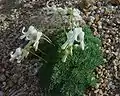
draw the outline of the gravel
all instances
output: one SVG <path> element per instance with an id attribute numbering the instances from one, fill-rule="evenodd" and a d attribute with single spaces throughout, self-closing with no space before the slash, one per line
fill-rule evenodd
<path id="1" fill-rule="evenodd" d="M 0 55 L 0 92 L 0 96 L 8 96 L 42 96 L 41 88 L 38 86 L 40 86 L 38 76 L 37 78 L 37 73 L 42 63 L 40 60 L 36 59 L 35 58 L 31 60 L 30 58 L 25 60 L 21 63 L 17 64 L 16 62 L 11 63 L 10 61 L 9 63 L 10 53 L 12 51 L 13 51 L 22 44 L 23 40 L 22 42 L 19 38 L 21 34 L 21 31 L 22 27 L 26 25 L 29 26 L 29 22 L 28 17 L 29 19 L 29 13 L 24 14 L 26 10 L 22 9 L 18 6 L 18 8 L 14 8 L 14 6 L 11 7 L 10 3 L 8 6 L 9 8 L 8 10 L 7 8 L 3 11 L 1 11 L 0 18 Z M 2 3 L 4 7 L 5 4 Z M 9 9 L 9 13 L 8 11 Z M 24 16 L 24 20 L 23 18 Z"/>
<path id="2" fill-rule="evenodd" d="M 99 81 L 96 88 L 94 88 L 90 89 L 89 94 L 89 96 L 113 96 L 120 95 L 119 86 L 120 74 L 119 76 L 120 70 L 120 55 L 119 57 L 120 49 L 120 36 L 119 29 L 120 31 L 119 24 L 120 17 L 119 19 L 120 13 L 119 5 L 118 7 L 117 4 L 113 6 L 111 3 L 107 3 L 104 1 L 100 1 L 102 2 L 97 2 L 96 5 L 92 6 L 92 7 L 100 5 L 100 7 L 95 8 L 97 9 L 91 10 L 89 9 L 90 14 L 88 15 L 88 19 L 91 15 L 92 18 L 95 18 L 94 22 L 88 22 L 88 23 L 94 30 L 95 33 L 96 31 L 99 35 L 100 33 L 100 38 L 102 39 L 103 49 L 102 47 L 103 51 L 105 60 L 105 65 L 102 66 L 97 68 L 96 70 L 98 75 L 98 78 L 100 78 L 100 83 Z M 98 36 L 96 34 L 94 35 Z M 97 15 L 97 19 L 96 17 Z M 99 16 L 99 20 L 98 18 Z"/>

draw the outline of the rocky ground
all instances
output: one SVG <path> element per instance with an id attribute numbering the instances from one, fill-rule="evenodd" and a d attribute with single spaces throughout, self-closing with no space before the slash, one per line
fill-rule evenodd
<path id="1" fill-rule="evenodd" d="M 99 2 L 93 7 L 100 6 L 93 10 L 93 9 L 89 11 L 90 13 L 91 14 L 87 17 L 90 17 L 90 21 L 94 22 L 92 23 L 89 22 L 91 26 L 94 30 L 94 34 L 101 37 L 103 46 L 103 51 L 105 59 L 105 65 L 101 66 L 99 66 L 96 70 L 98 74 L 98 77 L 100 77 L 100 82 L 94 90 L 94 88 L 90 90 L 89 95 L 92 96 L 93 96 L 93 93 L 96 96 L 119 96 L 120 94 L 120 31 L 119 25 L 120 27 L 120 6 L 116 4 L 116 5 L 113 6 L 111 3 Z"/>
<path id="2" fill-rule="evenodd" d="M 21 30 L 23 26 L 27 27 L 32 24 L 39 25 L 42 19 L 40 9 L 46 5 L 46 0 L 0 0 L 0 96 L 4 96 L 2 94 L 5 96 L 44 96 L 41 90 L 39 82 L 39 78 L 35 75 L 42 64 L 42 62 L 37 60 L 37 59 L 30 60 L 30 58 L 26 59 L 22 63 L 18 64 L 16 62 L 12 63 L 9 62 L 10 54 L 10 52 L 14 50 L 22 44 L 22 42 L 19 38 L 21 34 Z M 60 6 L 66 5 L 71 6 L 72 4 L 83 11 L 82 17 L 83 17 L 86 22 L 86 23 L 90 25 L 94 35 L 100 37 L 102 41 L 103 46 L 103 50 L 105 61 L 105 65 L 96 68 L 97 76 L 100 80 L 97 85 L 96 88 L 90 88 L 86 93 L 87 96 L 119 96 L 120 94 L 120 31 L 120 1 L 118 0 L 112 0 L 112 2 L 109 1 L 111 0 L 91 0 L 93 2 L 88 2 L 89 0 L 85 0 L 86 2 L 85 4 L 77 1 L 78 0 L 58 0 L 60 1 L 55 1 L 55 2 L 60 4 Z M 80 5 L 84 4 L 84 6 Z"/>

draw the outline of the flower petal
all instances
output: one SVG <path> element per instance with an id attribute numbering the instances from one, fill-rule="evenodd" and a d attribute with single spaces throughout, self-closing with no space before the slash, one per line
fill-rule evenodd
<path id="1" fill-rule="evenodd" d="M 61 46 L 61 50 L 62 48 L 63 50 L 68 46 L 69 42 L 68 40 Z"/>
<path id="2" fill-rule="evenodd" d="M 81 47 L 83 51 L 85 46 L 84 42 L 85 41 L 81 41 L 80 47 L 81 45 Z"/>
<path id="3" fill-rule="evenodd" d="M 11 63 L 12 62 L 16 59 L 19 59 L 22 53 L 22 50 L 19 46 L 19 49 L 18 47 L 13 55 L 13 52 L 10 53 L 11 57 L 11 58 L 9 59 Z"/>
<path id="4" fill-rule="evenodd" d="M 35 50 L 36 51 L 37 51 L 39 43 L 40 38 L 41 40 L 42 32 L 38 32 L 37 35 L 37 37 L 33 46 L 34 46 Z"/>

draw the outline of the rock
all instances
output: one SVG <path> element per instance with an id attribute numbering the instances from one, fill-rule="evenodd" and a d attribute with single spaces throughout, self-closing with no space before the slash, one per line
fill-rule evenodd
<path id="1" fill-rule="evenodd" d="M 98 21 L 98 29 L 102 29 L 102 22 Z"/>
<path id="2" fill-rule="evenodd" d="M 1 10 L 5 7 L 3 5 L 0 5 L 0 10 Z"/>
<path id="3" fill-rule="evenodd" d="M 120 24 L 120 19 L 117 18 L 116 21 L 117 24 Z"/>
<path id="4" fill-rule="evenodd" d="M 103 92 L 100 88 L 99 92 L 100 96 L 103 96 Z"/>
<path id="5" fill-rule="evenodd" d="M 110 0 L 111 4 L 115 5 L 119 5 L 120 4 L 120 0 L 111 0 L 111 2 Z"/>
<path id="6" fill-rule="evenodd" d="M 114 89 L 115 89 L 115 85 L 111 85 L 111 88 Z"/>
<path id="7" fill-rule="evenodd" d="M 101 83 L 97 83 L 95 87 L 97 90 L 99 88 L 100 84 Z"/>
<path id="8" fill-rule="evenodd" d="M 23 85 L 24 83 L 24 77 L 21 77 L 18 81 L 18 85 Z"/>
<path id="9" fill-rule="evenodd" d="M 80 7 L 82 8 L 80 9 L 87 9 L 88 8 L 98 0 L 79 0 L 79 2 L 78 2 Z"/>
<path id="10" fill-rule="evenodd" d="M 7 18 L 6 15 L 2 14 L 0 14 L 0 21 L 2 21 L 2 22 Z"/>
<path id="11" fill-rule="evenodd" d="M 116 96 L 120 96 L 119 94 L 114 95 Z"/>
<path id="12" fill-rule="evenodd" d="M 0 92 L 0 96 L 3 96 L 3 92 L 1 90 Z"/>
<path id="13" fill-rule="evenodd" d="M 106 50 L 106 53 L 109 53 L 109 50 Z"/>
<path id="14" fill-rule="evenodd" d="M 16 83 L 18 78 L 18 74 L 14 74 L 11 79 L 12 81 Z"/>
<path id="15" fill-rule="evenodd" d="M 6 76 L 4 74 L 0 74 L 0 82 L 2 82 L 6 80 Z"/>
<path id="16" fill-rule="evenodd" d="M 94 93 L 98 93 L 99 91 L 99 89 L 98 89 L 94 91 Z"/>
<path id="17" fill-rule="evenodd" d="M 9 82 L 8 80 L 8 86 L 9 84 L 8 88 L 14 86 L 14 83 L 10 80 Z"/>
<path id="18" fill-rule="evenodd" d="M 109 90 L 110 88 L 115 89 L 115 84 L 114 86 L 112 82 L 109 82 L 108 86 Z"/>

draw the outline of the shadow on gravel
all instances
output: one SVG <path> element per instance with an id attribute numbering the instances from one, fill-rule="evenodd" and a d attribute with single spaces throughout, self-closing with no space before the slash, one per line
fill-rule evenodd
<path id="1" fill-rule="evenodd" d="M 57 56 L 57 49 L 54 45 L 46 43 L 42 45 L 40 46 L 42 47 L 40 47 L 45 54 L 46 55 L 41 54 L 38 56 L 40 56 L 46 61 L 48 62 L 44 62 L 43 66 L 41 67 L 37 75 L 38 75 L 40 82 L 40 89 L 41 87 L 43 94 L 44 92 L 44 96 L 50 96 L 50 93 L 48 92 L 51 78 L 53 67 L 57 59 L 56 60 Z"/>

